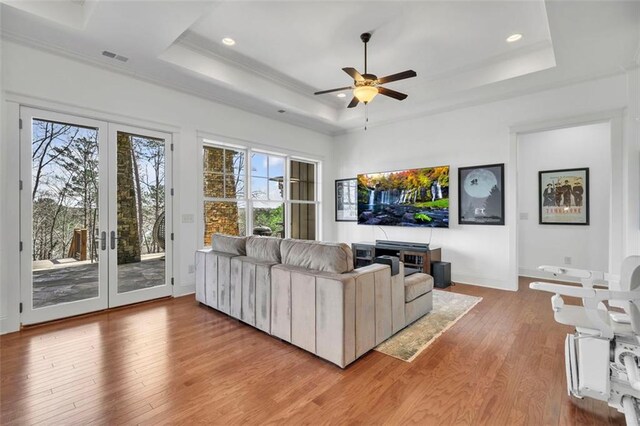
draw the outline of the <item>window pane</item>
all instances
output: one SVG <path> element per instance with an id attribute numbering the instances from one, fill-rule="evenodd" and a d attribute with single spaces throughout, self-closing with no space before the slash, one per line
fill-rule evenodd
<path id="1" fill-rule="evenodd" d="M 269 155 L 269 178 L 278 178 L 282 179 L 284 176 L 284 171 L 285 159 L 284 157 Z"/>
<path id="2" fill-rule="evenodd" d="M 270 235 L 278 237 L 284 237 L 284 203 L 262 202 L 253 202 L 253 222 L 254 226 L 253 233 L 261 235 Z"/>
<path id="3" fill-rule="evenodd" d="M 206 172 L 212 172 L 223 173 L 223 162 L 224 150 L 225 149 L 211 146 L 203 146 L 203 156 L 204 166 L 203 170 Z"/>
<path id="4" fill-rule="evenodd" d="M 206 201 L 204 204 L 204 241 L 205 245 L 211 245 L 211 235 L 214 233 L 221 233 L 231 235 L 245 236 L 246 226 L 245 222 L 246 214 L 246 207 L 244 202 L 214 202 Z"/>
<path id="5" fill-rule="evenodd" d="M 316 236 L 315 232 L 316 228 L 316 204 L 309 204 L 291 203 L 291 238 L 315 240 Z"/>
<path id="6" fill-rule="evenodd" d="M 165 241 L 164 186 L 164 163 L 165 145 L 163 140 L 134 135 L 118 131 L 117 136 L 117 189 L 117 232 L 118 236 L 117 257 L 117 293 L 123 293 L 166 284 L 164 255 Z"/>
<path id="7" fill-rule="evenodd" d="M 223 186 L 223 166 L 224 150 L 221 148 L 206 146 L 203 149 L 203 192 L 205 197 L 216 197 L 220 198 L 224 197 Z"/>
<path id="8" fill-rule="evenodd" d="M 209 146 L 203 147 L 203 181 L 204 185 L 203 192 L 205 197 L 226 198 L 244 198 L 244 174 L 245 156 L 244 152 L 236 150 Z"/>
<path id="9" fill-rule="evenodd" d="M 264 200 L 268 199 L 268 182 L 267 178 L 255 178 L 255 177 L 251 179 L 251 198 L 254 199 Z"/>
<path id="10" fill-rule="evenodd" d="M 292 200 L 315 201 L 315 164 L 291 160 L 291 177 L 290 184 L 291 198 Z"/>
<path id="11" fill-rule="evenodd" d="M 244 198 L 244 186 L 245 164 L 245 153 L 242 151 L 238 151 L 230 149 L 225 149 L 225 172 L 227 183 L 225 191 L 225 198 Z"/>
<path id="12" fill-rule="evenodd" d="M 283 183 L 282 179 L 271 178 L 269 181 L 269 199 L 272 200 L 279 200 L 277 201 L 283 200 Z"/>
<path id="13" fill-rule="evenodd" d="M 267 155 L 260 153 L 251 153 L 251 177 L 261 177 L 268 178 L 267 167 Z"/>
<path id="14" fill-rule="evenodd" d="M 34 119 L 32 123 L 32 180 L 29 188 L 33 205 L 32 217 L 22 219 L 32 221 L 32 274 L 33 284 L 32 301 L 34 309 L 98 297 L 100 268 L 98 262 L 104 260 L 96 239 L 100 234 L 99 223 L 99 173 L 98 130 L 67 124 Z"/>
<path id="15" fill-rule="evenodd" d="M 234 198 L 244 198 L 244 177 L 235 175 L 226 175 L 225 180 L 225 198 L 233 199 Z"/>
<path id="16" fill-rule="evenodd" d="M 203 177 L 204 185 L 204 196 L 207 197 L 223 198 L 224 196 L 223 174 L 217 173 L 205 172 Z"/>

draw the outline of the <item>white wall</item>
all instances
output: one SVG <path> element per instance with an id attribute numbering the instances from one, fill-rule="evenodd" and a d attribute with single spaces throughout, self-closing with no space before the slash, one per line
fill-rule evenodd
<path id="1" fill-rule="evenodd" d="M 628 111 L 625 129 L 624 148 L 625 155 L 623 167 L 630 178 L 623 182 L 623 191 L 630 195 L 624 201 L 623 210 L 625 214 L 625 251 L 627 255 L 640 253 L 640 214 L 638 210 L 640 206 L 640 68 L 636 68 L 627 74 L 628 96 Z"/>
<path id="2" fill-rule="evenodd" d="M 513 290 L 517 289 L 516 214 L 516 169 L 515 134 L 511 134 L 512 129 L 529 124 L 626 108 L 629 98 L 626 75 L 620 75 L 457 110 L 378 126 L 375 125 L 375 115 L 370 111 L 371 121 L 368 131 L 359 130 L 338 137 L 334 178 L 348 178 L 360 173 L 439 165 L 451 165 L 450 190 L 450 229 L 433 229 L 432 245 L 442 246 L 444 260 L 452 262 L 452 277 L 454 281 Z M 457 167 L 488 164 L 506 163 L 506 226 L 457 225 Z M 336 223 L 335 228 L 335 239 L 349 242 L 366 241 L 385 237 L 378 228 L 350 223 Z M 431 230 L 384 227 L 390 239 L 414 241 L 429 241 Z M 638 206 L 629 204 L 629 216 L 638 215 Z M 410 97 L 405 105 L 399 103 L 398 108 L 410 108 Z M 631 179 L 636 190 L 638 176 L 634 174 Z M 624 195 L 625 200 L 633 195 L 630 187 Z M 624 148 L 627 155 L 630 148 Z"/>
<path id="3" fill-rule="evenodd" d="M 577 268 L 604 271 L 609 271 L 609 231 L 611 184 L 611 132 L 609 122 L 596 124 L 525 134 L 518 138 L 518 260 L 520 274 L 525 276 L 544 277 L 536 268 L 540 265 L 563 265 L 566 257 L 571 257 L 570 265 Z M 538 191 L 538 171 L 576 168 L 589 167 L 589 188 L 590 226 L 556 225 L 540 225 L 538 219 L 539 200 Z"/>
<path id="4" fill-rule="evenodd" d="M 174 199 L 174 231 L 176 235 L 174 270 L 176 284 L 175 293 L 179 295 L 194 291 L 194 275 L 188 272 L 188 266 L 193 264 L 194 251 L 202 244 L 197 223 L 180 223 L 181 215 L 192 214 L 198 219 L 199 200 L 198 167 L 201 157 L 197 133 L 213 134 L 270 146 L 277 149 L 302 153 L 307 157 L 323 160 L 324 174 L 331 176 L 331 137 L 249 113 L 81 62 L 4 40 L 3 45 L 2 91 L 6 96 L 7 112 L 2 118 L 12 126 L 3 125 L 3 137 L 0 149 L 2 164 L 2 184 L 0 191 L 3 213 L 1 226 L 0 293 L 2 297 L 0 304 L 1 331 L 14 330 L 18 327 L 19 279 L 18 226 L 19 222 L 17 105 L 21 104 L 149 128 L 173 132 L 176 145 L 174 159 L 174 185 L 177 193 Z M 331 203 L 325 203 L 323 210 L 324 229 L 330 228 L 333 215 Z M 324 186 L 322 194 L 324 199 L 332 200 L 332 186 Z"/>

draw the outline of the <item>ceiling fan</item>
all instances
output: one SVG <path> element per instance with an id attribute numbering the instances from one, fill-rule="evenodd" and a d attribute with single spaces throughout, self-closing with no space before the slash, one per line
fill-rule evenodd
<path id="1" fill-rule="evenodd" d="M 353 90 L 353 98 L 347 107 L 352 108 L 358 105 L 359 101 L 367 105 L 378 93 L 398 100 L 404 100 L 409 95 L 386 88 L 379 85 L 418 76 L 415 71 L 409 70 L 379 78 L 376 75 L 367 73 L 367 44 L 371 37 L 371 33 L 363 33 L 360 37 L 364 45 L 364 73 L 360 74 L 355 68 L 347 67 L 341 69 L 354 79 L 354 84 L 350 86 L 316 92 L 313 95 L 318 95 L 351 89 Z"/>

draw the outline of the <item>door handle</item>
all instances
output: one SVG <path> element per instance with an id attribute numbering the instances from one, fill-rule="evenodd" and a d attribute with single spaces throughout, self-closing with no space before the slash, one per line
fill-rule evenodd
<path id="1" fill-rule="evenodd" d="M 100 237 L 96 238 L 94 238 L 94 241 L 99 241 L 100 243 L 100 249 L 104 251 L 105 249 L 106 251 L 106 231 L 102 231 L 100 235 L 101 235 Z"/>
<path id="2" fill-rule="evenodd" d="M 115 231 L 111 231 L 110 235 L 111 243 L 111 249 L 115 249 L 116 247 L 116 241 L 117 239 Z"/>
<path id="3" fill-rule="evenodd" d="M 102 231 L 101 234 L 100 240 L 101 244 L 101 249 L 102 251 L 106 250 L 106 231 Z"/>

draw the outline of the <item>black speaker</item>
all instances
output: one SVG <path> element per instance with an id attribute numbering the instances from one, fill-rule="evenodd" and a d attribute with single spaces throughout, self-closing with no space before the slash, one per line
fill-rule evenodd
<path id="1" fill-rule="evenodd" d="M 451 266 L 450 262 L 431 262 L 431 272 L 434 279 L 434 283 L 435 287 L 440 288 L 445 288 L 451 285 Z"/>

